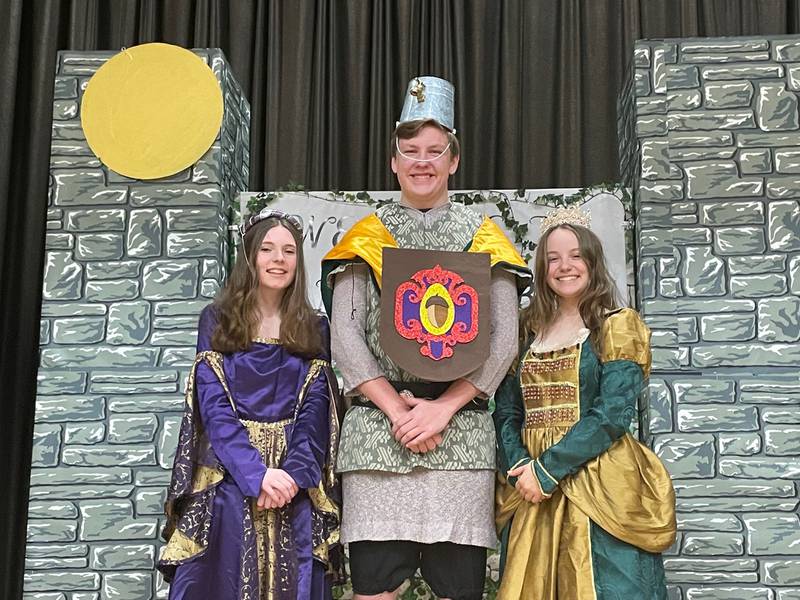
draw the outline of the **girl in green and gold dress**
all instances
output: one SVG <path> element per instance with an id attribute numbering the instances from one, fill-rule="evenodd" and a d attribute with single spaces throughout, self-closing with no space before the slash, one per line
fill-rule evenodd
<path id="1" fill-rule="evenodd" d="M 521 334 L 523 341 L 519 362 L 496 392 L 495 420 L 501 472 L 497 489 L 497 523 L 502 539 L 502 577 L 498 599 L 577 600 L 661 600 L 667 598 L 661 553 L 673 543 L 676 529 L 674 491 L 668 474 L 657 457 L 628 433 L 636 412 L 636 401 L 645 384 L 650 366 L 649 330 L 634 310 L 617 308 L 615 288 L 607 270 L 600 241 L 589 229 L 588 215 L 575 208 L 557 210 L 544 220 L 535 260 L 535 289 L 530 307 L 523 312 Z"/>

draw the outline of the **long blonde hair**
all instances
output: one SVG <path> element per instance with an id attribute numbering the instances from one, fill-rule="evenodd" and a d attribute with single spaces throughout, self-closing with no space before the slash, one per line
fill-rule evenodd
<path id="1" fill-rule="evenodd" d="M 322 352 L 322 341 L 319 329 L 319 318 L 309 303 L 306 288 L 306 277 L 303 253 L 302 233 L 285 218 L 271 217 L 256 223 L 244 235 L 243 247 L 237 258 L 226 285 L 214 301 L 217 317 L 217 324 L 212 337 L 212 348 L 218 352 L 227 353 L 248 349 L 252 340 L 258 334 L 259 318 L 257 306 L 259 279 L 254 267 L 263 239 L 269 230 L 277 226 L 283 226 L 292 234 L 297 250 L 296 270 L 294 279 L 284 292 L 280 305 L 281 317 L 279 340 L 290 353 L 308 357 L 319 356 Z"/>
<path id="2" fill-rule="evenodd" d="M 530 341 L 533 335 L 546 331 L 555 318 L 558 310 L 559 297 L 547 284 L 548 265 L 547 260 L 547 240 L 555 229 L 565 229 L 573 232 L 577 237 L 581 257 L 586 264 L 589 277 L 589 281 L 578 303 L 579 312 L 586 326 L 590 331 L 590 341 L 597 352 L 601 349 L 601 328 L 608 312 L 618 308 L 620 304 L 619 293 L 608 271 L 601 242 L 595 234 L 585 227 L 569 224 L 562 224 L 548 230 L 540 239 L 536 249 L 534 264 L 534 287 L 530 305 L 522 311 L 520 318 L 520 334 L 522 341 Z"/>

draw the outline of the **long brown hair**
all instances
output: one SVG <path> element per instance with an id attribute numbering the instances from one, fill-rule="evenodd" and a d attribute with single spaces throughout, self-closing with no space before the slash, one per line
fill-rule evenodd
<path id="1" fill-rule="evenodd" d="M 544 332 L 556 317 L 559 297 L 547 284 L 548 265 L 547 260 L 547 241 L 551 233 L 557 229 L 566 229 L 573 232 L 577 237 L 581 257 L 586 264 L 589 277 L 589 281 L 578 303 L 579 312 L 586 326 L 590 331 L 590 339 L 597 352 L 601 349 L 601 328 L 608 312 L 619 307 L 619 293 L 608 271 L 601 242 L 595 234 L 585 227 L 569 224 L 562 224 L 548 230 L 540 239 L 536 249 L 534 264 L 534 287 L 530 305 L 521 312 L 520 335 L 523 341 L 529 340 L 532 333 Z"/>
<path id="2" fill-rule="evenodd" d="M 286 219 L 271 217 L 258 222 L 246 231 L 241 249 L 225 286 L 214 301 L 217 317 L 217 324 L 212 337 L 212 348 L 218 352 L 227 353 L 248 349 L 253 338 L 257 336 L 259 323 L 258 300 L 259 277 L 255 269 L 256 260 L 265 236 L 273 227 L 282 226 L 292 234 L 297 250 L 296 270 L 294 279 L 284 292 L 280 305 L 281 317 L 279 340 L 290 353 L 308 357 L 319 356 L 322 352 L 322 341 L 319 329 L 319 318 L 309 303 L 306 288 L 306 276 L 303 254 L 302 233 Z"/>

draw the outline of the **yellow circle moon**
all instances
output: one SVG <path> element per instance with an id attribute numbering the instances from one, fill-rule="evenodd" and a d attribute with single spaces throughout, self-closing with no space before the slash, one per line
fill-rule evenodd
<path id="1" fill-rule="evenodd" d="M 220 129 L 223 113 L 223 99 L 219 84 L 212 70 L 197 55 L 181 47 L 160 43 L 148 43 L 124 50 L 107 61 L 89 80 L 81 105 L 81 122 L 89 146 L 102 162 L 117 173 L 136 179 L 153 179 L 172 175 L 196 163 L 214 142 Z"/>

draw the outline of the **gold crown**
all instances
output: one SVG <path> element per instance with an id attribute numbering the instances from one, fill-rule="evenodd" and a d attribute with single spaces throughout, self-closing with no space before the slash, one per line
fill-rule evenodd
<path id="1" fill-rule="evenodd" d="M 588 229 L 590 225 L 591 218 L 589 213 L 581 210 L 576 204 L 572 206 L 557 208 L 551 211 L 542 219 L 540 227 L 541 234 L 545 233 L 550 229 L 559 225 L 566 224 L 581 226 Z"/>

